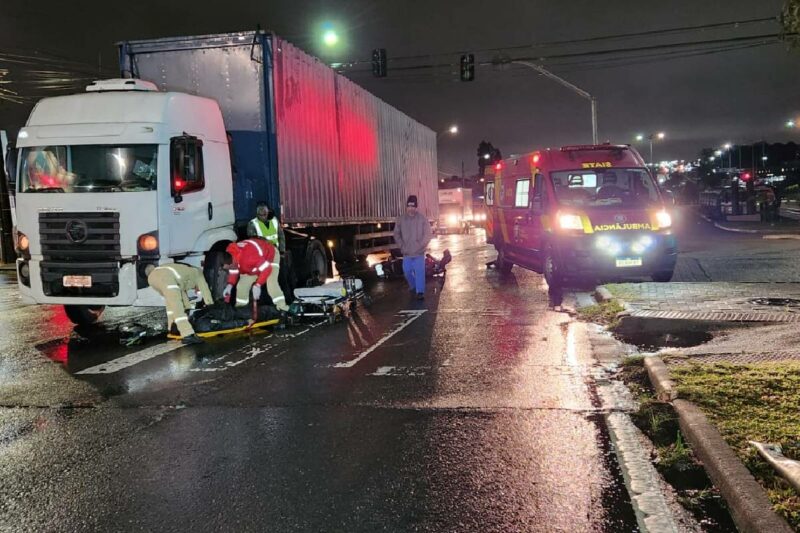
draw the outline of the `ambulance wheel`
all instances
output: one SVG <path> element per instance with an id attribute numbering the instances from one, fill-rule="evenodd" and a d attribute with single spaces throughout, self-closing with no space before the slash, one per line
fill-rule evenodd
<path id="1" fill-rule="evenodd" d="M 559 287 L 563 284 L 563 276 L 561 272 L 561 268 L 552 248 L 548 246 L 543 264 L 543 271 L 545 279 L 550 287 L 554 288 Z"/>
<path id="2" fill-rule="evenodd" d="M 672 279 L 674 271 L 664 271 L 653 273 L 650 278 L 655 282 L 663 283 L 664 282 L 668 282 Z"/>
<path id="3" fill-rule="evenodd" d="M 64 305 L 64 309 L 65 313 L 72 323 L 76 325 L 87 325 L 96 323 L 100 318 L 104 310 L 105 306 L 75 305 Z"/>
<path id="4" fill-rule="evenodd" d="M 495 262 L 496 268 L 500 273 L 505 274 L 510 273 L 514 265 L 507 259 L 506 254 L 501 247 L 497 252 L 497 258 Z"/>

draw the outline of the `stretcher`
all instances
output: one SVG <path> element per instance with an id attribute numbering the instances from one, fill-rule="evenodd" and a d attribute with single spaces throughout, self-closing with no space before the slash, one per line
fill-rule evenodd
<path id="1" fill-rule="evenodd" d="M 251 325 L 247 325 L 234 328 L 203 332 L 196 332 L 196 336 L 203 338 L 211 338 L 219 336 L 243 332 L 256 329 L 280 324 L 280 319 L 271 319 L 265 321 L 257 322 Z M 168 334 L 168 339 L 180 340 L 181 336 L 178 335 Z"/>
<path id="2" fill-rule="evenodd" d="M 293 325 L 296 321 L 305 317 L 323 317 L 331 324 L 341 319 L 346 311 L 351 311 L 355 309 L 359 300 L 365 307 L 371 305 L 371 297 L 365 292 L 362 280 L 351 277 L 321 285 L 316 287 L 298 288 L 294 290 L 295 299 L 287 319 L 289 325 Z"/>

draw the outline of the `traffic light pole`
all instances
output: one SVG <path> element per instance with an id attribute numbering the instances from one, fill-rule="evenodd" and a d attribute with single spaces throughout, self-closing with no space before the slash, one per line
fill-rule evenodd
<path id="1" fill-rule="evenodd" d="M 589 100 L 591 105 L 592 131 L 592 140 L 593 144 L 598 144 L 597 99 L 587 92 L 564 79 L 549 71 L 540 65 L 528 61 L 514 60 L 511 63 L 525 66 L 534 70 L 546 77 L 553 80 L 584 98 Z"/>

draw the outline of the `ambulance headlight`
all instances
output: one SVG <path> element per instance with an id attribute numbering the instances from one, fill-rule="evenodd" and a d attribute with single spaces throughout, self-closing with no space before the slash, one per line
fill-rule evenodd
<path id="1" fill-rule="evenodd" d="M 672 219 L 670 214 L 663 210 L 657 212 L 655 216 L 657 224 L 659 228 L 668 228 L 672 226 Z"/>
<path id="2" fill-rule="evenodd" d="M 648 235 L 644 235 L 636 240 L 631 246 L 631 251 L 637 254 L 642 254 L 653 245 L 654 241 L 652 237 Z"/>
<path id="3" fill-rule="evenodd" d="M 622 247 L 620 242 L 616 239 L 608 235 L 601 235 L 595 240 L 595 245 L 598 249 L 603 251 L 609 255 L 617 256 L 622 250 Z"/>
<path id="4" fill-rule="evenodd" d="M 583 230 L 583 224 L 580 216 L 575 214 L 569 213 L 558 213 L 558 219 L 560 228 L 564 230 Z"/>

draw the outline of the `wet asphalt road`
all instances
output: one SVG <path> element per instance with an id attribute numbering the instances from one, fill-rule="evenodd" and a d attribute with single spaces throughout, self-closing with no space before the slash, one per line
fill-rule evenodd
<path id="1" fill-rule="evenodd" d="M 74 332 L 58 308 L 20 307 L 7 277 L 1 287 L 0 446 L 0 528 L 11 531 L 143 530 L 346 531 L 633 531 L 637 523 L 604 425 L 603 409 L 592 390 L 590 355 L 574 341 L 569 315 L 552 310 L 541 276 L 520 270 L 503 280 L 483 265 L 493 256 L 480 235 L 443 237 L 434 242 L 440 251 L 448 246 L 455 257 L 444 282 L 430 284 L 425 302 L 413 301 L 400 280 L 374 284 L 375 304 L 336 326 L 312 325 L 245 338 L 226 338 L 200 347 L 180 348 L 157 337 L 144 346 L 121 348 L 114 328 L 133 321 L 157 325 L 162 319 L 158 312 L 112 311 L 98 328 Z"/>
<path id="2" fill-rule="evenodd" d="M 445 281 L 430 284 L 425 302 L 413 301 L 401 281 L 375 282 L 373 306 L 334 326 L 313 324 L 249 337 L 226 338 L 188 349 L 157 336 L 140 347 L 119 346 L 117 327 L 135 322 L 158 327 L 164 319 L 161 311 L 111 310 L 98 327 L 75 331 L 58 308 L 19 306 L 11 277 L 0 275 L 0 530 L 15 531 L 137 530 L 142 531 L 635 531 L 636 521 L 604 423 L 604 409 L 593 390 L 591 354 L 576 340 L 571 317 L 554 309 L 541 276 L 517 268 L 505 279 L 483 265 L 495 255 L 479 235 L 442 237 L 434 241 L 436 256 L 447 246 L 455 256 Z M 724 233 L 687 215 L 678 225 L 685 253 L 675 279 L 717 275 L 714 264 L 751 253 L 775 254 L 777 244 Z"/>

